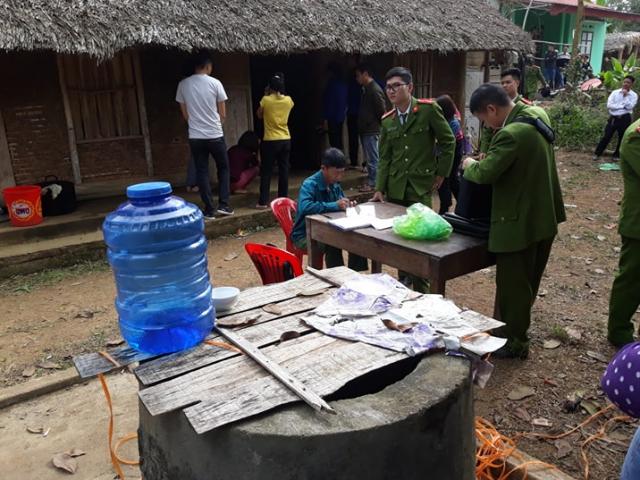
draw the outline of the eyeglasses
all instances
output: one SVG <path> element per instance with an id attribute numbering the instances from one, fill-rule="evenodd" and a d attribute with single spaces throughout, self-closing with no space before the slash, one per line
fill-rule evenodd
<path id="1" fill-rule="evenodd" d="M 387 84 L 385 87 L 386 91 L 395 93 L 396 92 L 400 89 L 400 87 L 408 85 L 407 83 L 396 83 L 392 84 Z"/>

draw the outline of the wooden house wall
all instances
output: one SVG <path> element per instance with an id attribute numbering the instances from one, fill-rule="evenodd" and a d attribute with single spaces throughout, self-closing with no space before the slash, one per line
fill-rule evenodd
<path id="1" fill-rule="evenodd" d="M 54 174 L 63 179 L 73 179 L 72 173 L 62 99 L 61 100 L 55 54 L 44 52 L 14 52 L 0 54 L 0 114 L 3 120 L 12 173 L 17 184 L 40 182 L 45 175 Z M 10 179 L 3 178 L 2 184 L 11 184 Z"/>

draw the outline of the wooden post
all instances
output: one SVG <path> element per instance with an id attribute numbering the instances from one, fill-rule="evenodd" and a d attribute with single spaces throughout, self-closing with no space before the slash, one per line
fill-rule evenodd
<path id="1" fill-rule="evenodd" d="M 81 184 L 82 180 L 76 141 L 76 137 L 66 84 L 63 58 L 61 54 L 57 54 L 58 73 L 63 102 L 68 136 L 69 148 L 73 173 L 75 184 Z"/>
<path id="2" fill-rule="evenodd" d="M 15 186 L 15 179 L 11 161 L 11 159 L 2 112 L 0 110 L 0 189 L 8 187 Z"/>
<path id="3" fill-rule="evenodd" d="M 154 169 L 148 123 L 142 76 L 139 54 L 137 48 L 132 54 L 136 87 L 138 99 L 140 122 L 141 129 L 144 140 L 145 152 L 145 157 L 147 165 L 148 176 L 152 177 L 154 174 Z"/>

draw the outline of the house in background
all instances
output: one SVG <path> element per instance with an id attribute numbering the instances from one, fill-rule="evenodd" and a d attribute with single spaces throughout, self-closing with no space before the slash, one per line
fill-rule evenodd
<path id="1" fill-rule="evenodd" d="M 284 72 L 287 90 L 296 103 L 289 122 L 292 133 L 292 167 L 300 169 L 316 168 L 325 137 L 316 131 L 321 122 L 321 101 L 328 62 L 339 61 L 348 69 L 364 59 L 372 64 L 379 78 L 393 65 L 404 64 L 415 73 L 416 96 L 429 97 L 448 92 L 460 106 L 465 105 L 465 76 L 469 61 L 472 69 L 482 68 L 475 51 L 527 49 L 530 37 L 486 4 L 474 0 L 448 1 L 397 0 L 390 9 L 386 3 L 364 0 L 348 8 L 339 0 L 289 2 L 190 0 L 155 2 L 117 2 L 106 0 L 67 2 L 0 0 L 0 131 L 0 187 L 38 182 L 48 175 L 74 180 L 86 192 L 122 179 L 134 182 L 158 177 L 183 185 L 189 153 L 186 127 L 175 101 L 175 92 L 193 50 L 206 49 L 213 53 L 214 75 L 222 81 L 229 96 L 225 134 L 228 145 L 232 145 L 243 131 L 259 126 L 254 114 L 268 80 L 275 72 Z"/>
<path id="2" fill-rule="evenodd" d="M 513 22 L 531 34 L 538 47 L 536 57 L 543 57 L 549 44 L 554 44 L 560 51 L 563 45 L 571 46 L 575 29 L 577 5 L 577 0 L 511 0 L 503 3 L 503 12 L 509 16 Z M 581 37 L 579 43 L 580 53 L 589 55 L 591 66 L 596 74 L 601 70 L 605 44 L 607 20 L 616 19 L 632 22 L 640 22 L 640 14 L 622 12 L 603 6 L 585 0 L 584 18 Z M 526 15 L 526 24 L 523 23 Z"/>

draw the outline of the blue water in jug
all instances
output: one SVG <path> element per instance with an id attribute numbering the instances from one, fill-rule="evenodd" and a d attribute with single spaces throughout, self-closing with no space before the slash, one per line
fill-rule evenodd
<path id="1" fill-rule="evenodd" d="M 155 354 L 174 352 L 194 346 L 210 333 L 214 325 L 215 313 L 211 293 L 212 289 L 207 268 L 207 244 L 204 234 L 203 215 L 198 207 L 172 195 L 171 184 L 164 182 L 148 182 L 127 187 L 128 202 L 122 204 L 106 218 L 103 227 L 104 238 L 108 248 L 107 257 L 114 273 L 117 290 L 116 306 L 122 336 L 130 346 L 140 351 Z"/>

